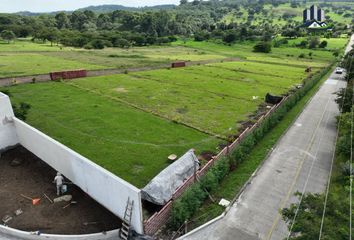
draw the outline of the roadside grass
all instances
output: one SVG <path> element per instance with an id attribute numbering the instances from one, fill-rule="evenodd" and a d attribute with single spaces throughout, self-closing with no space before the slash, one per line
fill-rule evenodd
<path id="1" fill-rule="evenodd" d="M 225 209 L 217 204 L 221 198 L 223 198 L 231 201 L 237 195 L 244 185 L 268 154 L 280 138 L 287 130 L 289 126 L 293 123 L 306 105 L 307 103 L 318 90 L 323 83 L 329 76 L 333 69 L 325 76 L 298 102 L 296 106 L 289 111 L 281 122 L 274 128 L 257 144 L 245 161 L 244 161 L 222 181 L 218 190 L 211 193 L 216 202 L 207 201 L 189 221 L 188 228 L 194 228 L 222 214 Z"/>
<path id="2" fill-rule="evenodd" d="M 84 64 L 76 61 L 68 60 L 64 60 L 56 57 L 52 57 L 44 56 L 40 54 L 32 53 L 17 53 L 15 54 L 1 54 L 0 61 L 0 78 L 9 77 L 22 76 L 36 74 L 43 74 L 48 73 L 54 71 L 69 70 L 76 69 L 85 69 L 92 70 L 104 68 L 102 66 L 86 63 Z"/>
<path id="3" fill-rule="evenodd" d="M 81 88 L 97 91 L 97 94 L 116 97 L 117 99 L 162 116 L 165 118 L 185 124 L 205 132 L 225 138 L 232 134 L 236 134 L 241 122 L 247 120 L 249 115 L 257 111 L 259 105 L 263 103 L 265 95 L 269 92 L 275 94 L 284 94 L 296 85 L 302 82 L 307 76 L 303 68 L 284 66 L 277 66 L 269 64 L 249 62 L 230 62 L 176 69 L 166 69 L 91 78 L 79 79 L 69 82 Z M 287 76 L 283 77 L 286 71 Z"/>
<path id="4" fill-rule="evenodd" d="M 47 83 L 25 84 L 0 89 L 8 89 L 12 95 L 11 101 L 16 104 L 24 101 L 32 106 L 26 122 L 64 144 L 120 177 L 140 188 L 145 186 L 153 177 L 170 164 L 166 158 L 171 154 L 176 154 L 180 156 L 192 147 L 200 152 L 204 150 L 214 151 L 220 140 L 214 138 L 200 132 L 127 106 L 116 101 L 84 91 L 61 82 L 49 82 Z"/>

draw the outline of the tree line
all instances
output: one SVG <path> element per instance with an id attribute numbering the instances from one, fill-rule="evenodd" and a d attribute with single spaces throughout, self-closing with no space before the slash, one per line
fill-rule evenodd
<path id="1" fill-rule="evenodd" d="M 176 40 L 176 36 L 192 37 L 197 41 L 203 41 L 211 39 L 229 44 L 241 40 L 256 40 L 268 41 L 275 35 L 281 33 L 287 37 L 297 37 L 304 36 L 307 32 L 299 27 L 299 23 L 294 21 L 292 16 L 285 14 L 281 17 L 287 21 L 287 25 L 281 26 L 273 22 L 274 18 L 271 12 L 264 8 L 264 4 L 272 4 L 274 8 L 284 1 L 280 0 L 254 0 L 250 1 L 236 0 L 230 0 L 220 1 L 216 0 L 206 1 L 195 0 L 190 2 L 181 0 L 180 6 L 167 10 L 132 11 L 118 10 L 107 13 L 96 13 L 89 10 L 69 12 L 61 12 L 54 14 L 44 14 L 37 16 L 24 16 L 13 14 L 0 14 L 0 32 L 3 39 L 9 41 L 17 37 L 21 38 L 32 37 L 33 41 L 48 41 L 54 44 L 58 43 L 68 46 L 101 49 L 105 47 L 116 47 L 127 48 L 133 46 L 141 46 L 170 43 Z M 224 17 L 230 13 L 240 17 L 247 13 L 247 18 L 245 22 L 222 21 Z M 338 36 L 345 29 L 345 26 L 336 23 L 334 31 Z M 260 22 L 256 21 L 258 13 L 264 15 L 269 20 Z M 293 2 L 292 7 L 298 7 L 298 3 Z"/>

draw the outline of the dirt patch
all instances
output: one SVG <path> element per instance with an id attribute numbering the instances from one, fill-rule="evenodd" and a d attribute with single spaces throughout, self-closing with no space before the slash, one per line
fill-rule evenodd
<path id="1" fill-rule="evenodd" d="M 77 203 L 63 209 L 67 202 L 63 202 L 52 204 L 42 195 L 45 193 L 52 199 L 56 197 L 56 189 L 52 182 L 55 175 L 56 171 L 31 153 L 22 147 L 18 147 L 2 154 L 0 161 L 0 221 L 5 215 L 9 215 L 14 218 L 6 224 L 10 227 L 26 231 L 41 231 L 42 233 L 59 234 L 84 234 L 101 232 L 116 229 L 121 226 L 121 220 L 96 202 L 73 184 L 68 186 L 68 194 L 71 194 Z M 35 198 L 41 198 L 39 205 L 33 206 L 31 201 L 22 197 L 20 193 Z M 20 216 L 16 216 L 14 212 L 20 208 L 23 212 Z"/>
<path id="2" fill-rule="evenodd" d="M 122 87 L 117 87 L 119 88 L 115 88 L 115 91 L 121 93 L 126 93 L 129 91 L 127 90 L 126 89 Z"/>

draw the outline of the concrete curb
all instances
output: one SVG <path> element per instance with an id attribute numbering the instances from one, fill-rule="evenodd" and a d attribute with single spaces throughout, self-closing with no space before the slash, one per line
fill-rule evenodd
<path id="1" fill-rule="evenodd" d="M 224 218 L 226 214 L 226 212 L 223 213 L 219 216 L 202 225 L 188 233 L 176 239 L 177 240 L 181 240 L 191 235 L 192 235 L 200 230 L 209 226 Z"/>
<path id="2" fill-rule="evenodd" d="M 6 238 L 13 239 L 11 238 L 22 240 L 40 240 L 44 239 L 55 240 L 109 240 L 118 239 L 119 234 L 119 230 L 114 230 L 103 233 L 99 233 L 79 235 L 67 235 L 45 234 L 40 234 L 39 236 L 37 232 L 28 232 L 19 230 L 2 225 L 0 225 L 0 239 Z"/>

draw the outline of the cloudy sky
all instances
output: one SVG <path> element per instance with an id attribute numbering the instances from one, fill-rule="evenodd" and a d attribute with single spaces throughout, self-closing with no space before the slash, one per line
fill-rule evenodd
<path id="1" fill-rule="evenodd" d="M 84 7 L 92 5 L 113 4 L 128 6 L 137 6 L 135 7 L 149 6 L 163 4 L 178 4 L 181 0 L 0 0 L 0 12 L 4 13 L 8 13 L 21 11 L 42 12 L 54 11 L 63 10 L 73 10 Z"/>

